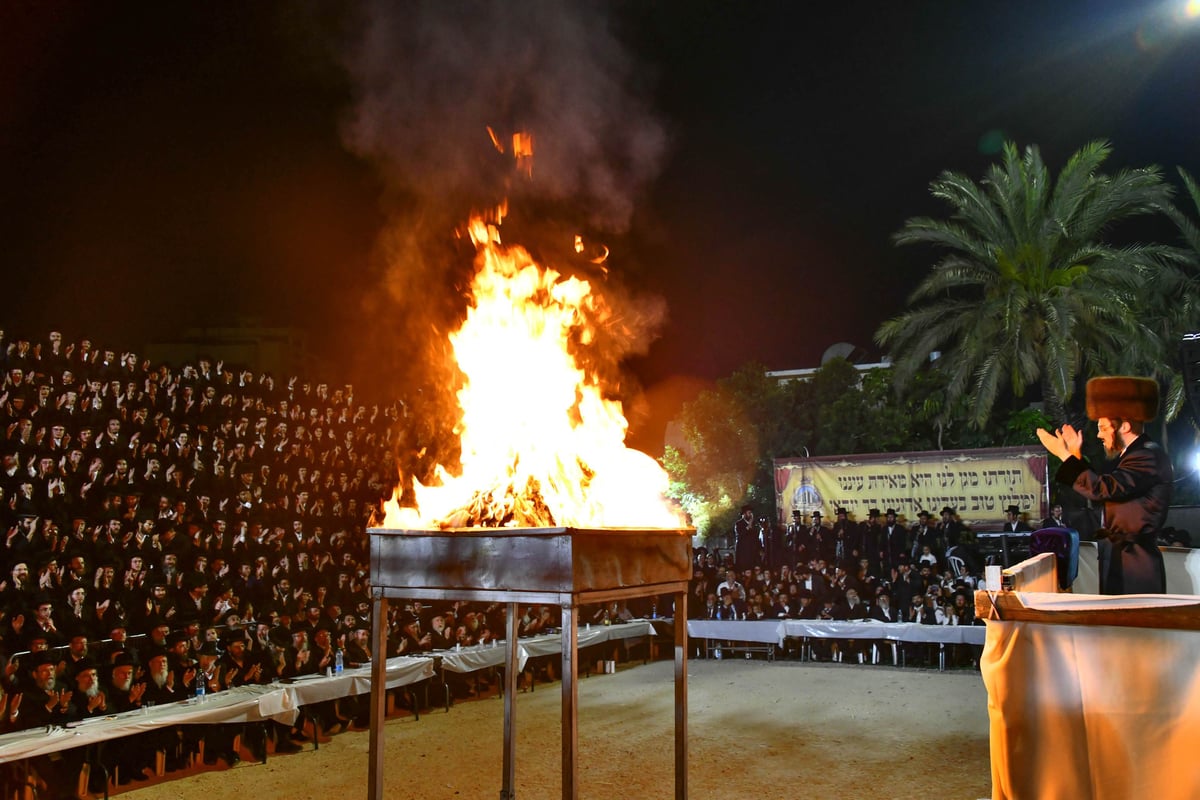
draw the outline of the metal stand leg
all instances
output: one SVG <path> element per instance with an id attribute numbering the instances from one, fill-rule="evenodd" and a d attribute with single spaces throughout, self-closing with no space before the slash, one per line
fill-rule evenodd
<path id="1" fill-rule="evenodd" d="M 516 731 L 515 708 L 518 674 L 518 608 L 516 603 L 508 603 L 507 608 L 506 665 L 505 674 L 502 789 L 500 795 L 500 800 L 515 800 L 515 739 Z"/>
<path id="2" fill-rule="evenodd" d="M 688 792 L 687 681 L 687 592 L 677 592 L 675 597 L 675 800 L 687 800 Z"/>
<path id="3" fill-rule="evenodd" d="M 577 615 L 572 607 L 565 604 L 562 608 L 562 659 L 561 663 L 562 697 L 562 800 L 578 800 L 579 795 L 577 781 L 578 728 L 577 722 L 578 700 Z"/>
<path id="4" fill-rule="evenodd" d="M 373 645 L 371 673 L 368 800 L 383 800 L 383 772 L 384 766 L 383 751 L 384 743 L 383 726 L 386 714 L 386 655 L 388 600 L 380 594 L 373 599 L 372 639 Z M 314 743 L 317 740 L 316 724 L 314 720 Z"/>

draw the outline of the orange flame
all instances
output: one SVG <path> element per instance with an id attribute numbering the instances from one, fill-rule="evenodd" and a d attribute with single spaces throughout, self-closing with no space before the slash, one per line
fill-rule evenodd
<path id="1" fill-rule="evenodd" d="M 512 148 L 518 169 L 531 177 L 534 151 L 533 144 L 533 134 L 529 132 L 519 131 L 512 135 Z"/>
<path id="2" fill-rule="evenodd" d="M 504 153 L 504 148 L 502 144 L 494 131 L 490 126 L 486 126 L 486 130 L 493 145 L 499 153 Z"/>
<path id="3" fill-rule="evenodd" d="M 461 327 L 449 337 L 457 363 L 466 380 L 458 395 L 462 415 L 457 427 L 461 440 L 461 475 L 455 476 L 438 467 L 439 486 L 414 485 L 418 508 L 401 508 L 395 499 L 386 505 L 385 527 L 402 528 L 464 527 L 474 525 L 524 527 L 679 527 L 683 516 L 664 496 L 668 475 L 651 457 L 623 445 L 628 425 L 619 402 L 607 398 L 603 386 L 577 363 L 570 347 L 594 343 L 598 327 L 611 317 L 611 310 L 587 282 L 538 265 L 523 247 L 501 245 L 497 227 L 476 216 L 467 228 L 477 250 L 470 309 Z"/>

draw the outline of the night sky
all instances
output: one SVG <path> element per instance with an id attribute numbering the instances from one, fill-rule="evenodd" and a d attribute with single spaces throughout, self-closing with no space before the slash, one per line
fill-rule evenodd
<path id="1" fill-rule="evenodd" d="M 847 340 L 876 357 L 871 335 L 882 320 L 903 311 L 907 294 L 934 259 L 930 253 L 893 248 L 889 239 L 909 216 L 942 213 L 926 186 L 944 168 L 980 177 L 1002 137 L 1039 145 L 1052 169 L 1091 138 L 1108 138 L 1116 146 L 1110 168 L 1159 164 L 1176 184 L 1176 165 L 1200 175 L 1200 23 L 1185 21 L 1182 2 L 1093 2 L 762 3 L 460 4 L 334 6 L 320 3 L 4 4 L 0 9 L 0 240 L 4 268 L 3 321 L 10 331 L 40 336 L 50 326 L 129 350 L 177 333 L 183 325 L 221 324 L 240 317 L 305 326 L 339 362 L 371 341 L 370 311 L 387 310 L 380 242 L 383 231 L 466 215 L 455 206 L 503 186 L 482 125 L 534 128 L 539 143 L 533 183 L 515 192 L 514 207 L 569 227 L 573 222 L 611 247 L 610 277 L 629 291 L 665 297 L 670 319 L 634 369 L 651 391 L 671 377 L 716 378 L 753 359 L 775 369 L 815 366 L 828 345 Z M 396 311 L 407 315 L 425 278 L 417 272 Z M 466 188 L 477 165 L 479 190 Z"/>

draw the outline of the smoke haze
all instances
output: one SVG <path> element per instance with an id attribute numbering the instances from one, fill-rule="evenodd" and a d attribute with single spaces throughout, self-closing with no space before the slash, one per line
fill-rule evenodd
<path id="1" fill-rule="evenodd" d="M 647 104 L 650 82 L 614 36 L 601 6 L 584 2 L 465 3 L 461 2 L 390 3 L 379 1 L 364 6 L 359 37 L 348 50 L 346 61 L 358 99 L 343 128 L 349 148 L 375 162 L 390 187 L 423 204 L 472 201 L 482 207 L 503 198 L 567 201 L 584 209 L 588 218 L 576 221 L 612 232 L 626 228 L 638 194 L 657 174 L 666 149 L 666 132 Z M 536 143 L 531 177 L 513 169 L 512 133 L 530 131 Z M 490 126 L 507 153 L 500 155 L 487 134 Z"/>
<path id="2" fill-rule="evenodd" d="M 649 106 L 652 79 L 615 37 L 604 5 L 585 2 L 464 3 L 458 2 L 391 3 L 380 0 L 363 4 L 343 57 L 355 99 L 341 126 L 347 148 L 374 164 L 383 182 L 383 206 L 389 222 L 377 249 L 382 283 L 363 308 L 374 334 L 362 351 L 410 401 L 412 415 L 422 419 L 409 451 L 424 450 L 426 463 L 456 461 L 454 437 L 446 435 L 453 415 L 456 371 L 449 363 L 446 336 L 463 319 L 474 254 L 470 241 L 455 234 L 472 212 L 486 211 L 507 200 L 510 213 L 500 233 L 506 242 L 528 247 L 542 264 L 570 273 L 582 272 L 603 295 L 614 316 L 579 360 L 616 392 L 628 391 L 616 366 L 626 355 L 644 351 L 665 317 L 665 305 L 658 297 L 638 297 L 573 250 L 574 234 L 584 232 L 599 239 L 627 230 L 638 198 L 659 172 L 667 150 L 668 132 Z M 514 158 L 514 133 L 533 135 L 532 163 Z M 519 365 L 514 365 L 514 388 L 519 387 Z M 405 472 L 426 470 L 410 463 Z"/>

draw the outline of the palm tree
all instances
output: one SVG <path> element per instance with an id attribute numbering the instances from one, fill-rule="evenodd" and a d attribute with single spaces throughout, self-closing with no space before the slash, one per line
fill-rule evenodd
<path id="1" fill-rule="evenodd" d="M 1185 398 L 1183 377 L 1175 350 L 1184 335 L 1200 331 L 1200 226 L 1171 203 L 1163 210 L 1180 231 L 1184 246 L 1174 263 L 1168 268 L 1156 271 L 1150 281 L 1155 293 L 1163 301 L 1156 305 L 1150 317 L 1150 323 L 1160 332 L 1166 351 L 1158 377 L 1167 385 L 1165 404 L 1165 417 L 1172 420 L 1182 408 Z M 1178 172 L 1195 209 L 1200 215 L 1200 187 L 1189 173 L 1179 167 Z"/>
<path id="2" fill-rule="evenodd" d="M 1020 152 L 1013 143 L 1005 143 L 1002 162 L 991 166 L 980 183 L 948 170 L 931 183 L 932 194 L 951 205 L 950 219 L 912 218 L 893 239 L 899 244 L 929 244 L 944 253 L 908 299 L 910 310 L 882 324 L 875 337 L 878 344 L 891 347 L 899 386 L 903 387 L 937 350 L 951 400 L 965 394 L 972 398 L 971 423 L 984 426 L 1003 391 L 1021 399 L 1031 387 L 1039 387 L 1049 415 L 1061 420 L 1081 378 L 1096 370 L 1131 370 L 1161 350 L 1161 342 L 1139 316 L 1139 302 L 1147 276 L 1165 256 L 1161 247 L 1139 245 L 1118 247 L 1105 240 L 1108 230 L 1120 220 L 1155 213 L 1167 204 L 1170 191 L 1155 167 L 1125 170 L 1110 176 L 1098 171 L 1112 150 L 1106 142 L 1091 142 L 1073 155 L 1054 182 L 1035 145 Z"/>

